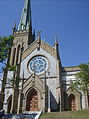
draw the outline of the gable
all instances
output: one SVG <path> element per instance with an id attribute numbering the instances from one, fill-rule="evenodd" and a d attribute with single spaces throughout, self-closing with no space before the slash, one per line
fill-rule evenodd
<path id="1" fill-rule="evenodd" d="M 25 57 L 22 61 L 21 64 L 20 76 L 22 77 L 23 73 L 23 69 L 24 70 L 24 74 L 25 78 L 28 78 L 31 74 L 31 72 L 29 70 L 29 63 L 32 58 L 36 56 L 43 56 L 47 59 L 48 63 L 48 67 L 47 71 L 50 71 L 50 75 L 53 77 L 56 76 L 56 58 L 52 56 L 44 50 L 41 48 L 40 47 L 40 51 L 36 51 L 38 50 L 36 49 Z"/>
<path id="2" fill-rule="evenodd" d="M 39 89 L 39 90 L 43 92 L 43 81 L 39 79 L 39 77 L 35 75 L 32 74 L 24 83 L 23 88 L 25 94 L 30 88 L 35 87 Z M 34 79 L 35 76 L 35 81 Z"/>
<path id="3" fill-rule="evenodd" d="M 42 40 L 41 40 L 40 44 L 40 48 L 41 48 L 52 56 L 55 57 L 56 57 L 56 52 L 55 48 L 51 46 L 47 43 Z M 30 45 L 28 47 L 22 54 L 22 56 L 21 60 L 23 60 L 24 59 L 36 49 L 37 49 L 38 44 L 38 40 L 35 41 Z M 40 52 L 40 51 L 39 50 L 39 52 Z"/>

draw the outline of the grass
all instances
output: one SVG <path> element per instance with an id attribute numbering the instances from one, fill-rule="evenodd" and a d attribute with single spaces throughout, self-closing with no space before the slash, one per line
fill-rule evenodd
<path id="1" fill-rule="evenodd" d="M 60 112 L 56 112 L 46 113 L 41 115 L 40 119 L 89 119 L 89 110 L 83 110 L 81 111 L 68 111 Z"/>

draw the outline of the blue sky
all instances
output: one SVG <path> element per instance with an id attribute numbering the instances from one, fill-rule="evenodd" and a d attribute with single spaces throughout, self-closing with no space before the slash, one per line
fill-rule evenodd
<path id="1" fill-rule="evenodd" d="M 42 39 L 51 44 L 52 46 L 54 43 L 54 39 L 56 34 L 57 35 L 59 46 L 59 50 L 62 63 L 63 66 L 73 66 L 81 64 L 79 63 L 89 62 L 89 0 L 31 0 L 32 18 L 33 29 L 35 28 L 36 31 L 42 30 L 41 36 L 42 34 Z M 18 25 L 22 11 L 24 0 L 0 0 L 0 36 L 7 36 L 11 34 L 12 32 L 12 28 L 15 22 L 18 24 L 16 25 Z"/>

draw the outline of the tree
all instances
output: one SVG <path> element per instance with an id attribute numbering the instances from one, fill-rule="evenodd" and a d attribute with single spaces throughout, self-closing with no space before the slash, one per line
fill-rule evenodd
<path id="1" fill-rule="evenodd" d="M 1 102 L 0 109 L 3 109 L 4 96 L 5 88 L 7 77 L 7 71 L 10 66 L 9 63 L 9 59 L 11 48 L 13 44 L 13 39 L 15 38 L 11 35 L 8 37 L 0 37 L 0 73 L 2 74 L 3 71 L 3 77 L 1 91 Z"/>
<path id="2" fill-rule="evenodd" d="M 77 79 L 78 79 L 75 83 L 77 84 L 76 87 L 77 85 L 79 89 L 83 91 L 83 92 L 88 94 L 89 88 L 88 90 L 89 86 L 89 64 L 88 63 L 86 64 L 80 64 L 79 66 L 81 70 L 81 71 L 76 74 Z"/>
<path id="3" fill-rule="evenodd" d="M 8 62 L 11 49 L 12 45 L 13 45 L 13 41 L 14 37 L 11 35 L 7 37 L 3 37 L 1 38 L 0 36 L 0 65 L 1 63 L 0 67 L 0 71 L 1 75 L 3 71 L 5 71 L 4 73 L 4 75 L 6 71 L 4 70 L 7 69 L 12 66 L 9 65 L 9 62 Z"/>
<path id="4" fill-rule="evenodd" d="M 20 87 L 19 84 L 21 81 L 21 79 L 18 75 L 18 66 L 11 66 L 7 69 L 10 71 L 13 71 L 14 75 L 13 73 L 14 76 L 10 79 L 9 78 L 9 82 L 12 86 L 14 88 L 18 89 Z"/>
<path id="5" fill-rule="evenodd" d="M 74 82 L 70 83 L 70 88 L 73 90 L 75 88 L 80 90 L 84 93 L 86 102 L 86 107 L 88 107 L 88 100 L 89 86 L 89 63 L 84 63 L 86 64 L 81 64 L 79 65 L 80 71 L 76 73 L 76 78 L 78 79 Z"/>
<path id="6" fill-rule="evenodd" d="M 11 67 L 11 65 L 10 67 L 8 60 L 9 62 L 9 59 L 11 48 L 13 44 L 13 39 L 15 38 L 11 35 L 7 37 L 0 37 L 0 74 L 1 72 L 1 75 L 4 70 L 4 75 L 8 74 L 7 73 L 7 71 L 6 70 Z"/>
<path id="7" fill-rule="evenodd" d="M 3 69 L 8 66 L 8 65 L 7 61 L 10 53 L 10 50 L 13 44 L 13 39 L 15 38 L 11 35 L 8 37 L 3 37 L 1 38 L 0 36 L 0 62 L 2 65 L 2 69 L 1 67 L 0 71 L 1 73 Z"/>

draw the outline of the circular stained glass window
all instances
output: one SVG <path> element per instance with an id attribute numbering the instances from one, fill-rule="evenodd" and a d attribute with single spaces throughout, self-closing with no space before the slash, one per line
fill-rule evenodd
<path id="1" fill-rule="evenodd" d="M 34 72 L 39 75 L 40 74 L 41 74 L 45 71 L 46 71 L 48 67 L 48 63 L 47 59 L 43 56 L 36 56 L 32 58 L 29 63 L 29 68 L 30 72 Z"/>

